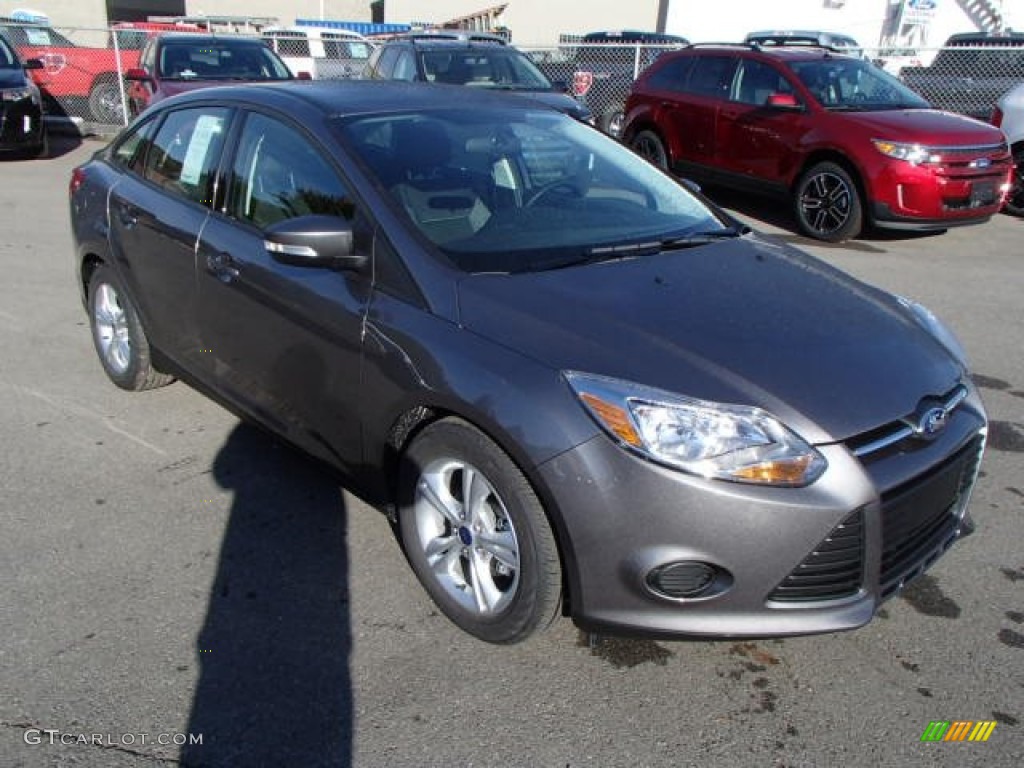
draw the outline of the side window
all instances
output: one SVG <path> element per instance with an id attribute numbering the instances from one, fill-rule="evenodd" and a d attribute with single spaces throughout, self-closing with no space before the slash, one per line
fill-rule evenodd
<path id="1" fill-rule="evenodd" d="M 145 177 L 169 191 L 198 203 L 209 205 L 213 192 L 213 184 L 224 140 L 229 111 L 223 108 L 203 107 L 178 110 L 169 113 L 160 126 L 145 159 Z"/>
<path id="2" fill-rule="evenodd" d="M 303 134 L 279 121 L 260 114 L 251 114 L 247 119 L 241 134 L 231 177 L 228 214 L 239 220 L 249 222 L 262 229 L 282 220 L 313 214 L 330 215 L 352 220 L 355 214 L 355 205 L 333 168 Z"/>
<path id="3" fill-rule="evenodd" d="M 736 62 L 734 58 L 723 56 L 702 56 L 697 58 L 691 71 L 688 83 L 688 91 L 693 94 L 723 99 L 728 97 Z"/>
<path id="4" fill-rule="evenodd" d="M 374 74 L 375 77 L 383 79 L 390 79 L 391 75 L 400 52 L 399 48 L 385 48 L 378 61 L 377 69 Z"/>
<path id="5" fill-rule="evenodd" d="M 400 53 L 391 79 L 409 81 L 417 80 L 417 75 L 414 57 L 411 51 L 403 50 Z"/>
<path id="6" fill-rule="evenodd" d="M 792 93 L 792 89 L 787 81 L 771 66 L 763 62 L 752 60 L 745 60 L 740 62 L 739 71 L 735 80 L 735 91 L 733 95 L 733 99 L 742 103 L 759 106 L 766 105 L 769 97 L 774 93 Z"/>
<path id="7" fill-rule="evenodd" d="M 653 70 L 647 78 L 647 86 L 656 90 L 678 92 L 683 91 L 695 58 L 690 56 L 675 57 Z"/>
<path id="8" fill-rule="evenodd" d="M 124 137 L 114 146 L 111 156 L 114 163 L 142 175 L 144 171 L 144 164 L 148 149 L 152 142 L 152 138 L 157 120 L 150 120 L 138 126 Z"/>

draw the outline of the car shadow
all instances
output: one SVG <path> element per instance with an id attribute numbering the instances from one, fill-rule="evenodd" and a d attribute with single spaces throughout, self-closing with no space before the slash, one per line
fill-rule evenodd
<path id="1" fill-rule="evenodd" d="M 889 252 L 885 245 L 889 242 L 921 239 L 938 236 L 947 230 L 920 232 L 867 228 L 858 238 L 838 243 L 830 243 L 807 237 L 801 234 L 790 203 L 780 198 L 758 195 L 727 188 L 707 185 L 702 187 L 702 193 L 716 204 L 742 216 L 784 231 L 784 233 L 771 233 L 776 239 L 798 246 L 813 246 L 882 254 Z"/>
<path id="2" fill-rule="evenodd" d="M 196 655 L 200 670 L 187 731 L 203 743 L 183 745 L 180 757 L 181 766 L 293 765 L 306 767 L 351 765 L 353 726 L 353 698 L 349 667 L 352 643 L 350 631 L 346 510 L 338 480 L 311 461 L 254 428 L 240 424 L 230 435 L 214 461 L 213 476 L 220 487 L 234 494 L 204 623 L 197 640 Z"/>
<path id="3" fill-rule="evenodd" d="M 83 140 L 80 136 L 67 132 L 57 132 L 53 130 L 49 130 L 48 137 L 48 151 L 45 159 L 59 158 L 72 152 L 82 145 Z"/>

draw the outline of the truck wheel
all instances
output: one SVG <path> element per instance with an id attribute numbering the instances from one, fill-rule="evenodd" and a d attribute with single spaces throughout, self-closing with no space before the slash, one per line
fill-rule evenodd
<path id="1" fill-rule="evenodd" d="M 116 79 L 107 78 L 96 80 L 89 94 L 89 108 L 94 121 L 101 124 L 118 125 L 125 125 L 125 110 L 121 95 L 121 91 Z"/>
<path id="2" fill-rule="evenodd" d="M 624 120 L 624 114 L 621 107 L 614 107 L 605 112 L 601 119 L 600 127 L 602 131 L 615 138 L 621 137 Z"/>

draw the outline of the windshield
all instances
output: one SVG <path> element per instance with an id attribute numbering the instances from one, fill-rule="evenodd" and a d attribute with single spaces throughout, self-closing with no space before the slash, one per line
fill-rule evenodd
<path id="1" fill-rule="evenodd" d="M 789 66 L 822 106 L 830 110 L 863 111 L 916 108 L 930 108 L 929 103 L 890 74 L 864 60 L 843 58 L 825 58 L 808 61 L 795 61 Z"/>
<path id="2" fill-rule="evenodd" d="M 161 78 L 176 80 L 282 80 L 291 78 L 290 72 L 281 60 L 262 43 L 246 44 L 222 41 L 193 42 L 169 42 L 162 47 L 158 70 Z"/>
<path id="3" fill-rule="evenodd" d="M 428 80 L 432 81 L 490 88 L 537 90 L 552 90 L 552 85 L 542 72 L 524 55 L 514 50 L 494 45 L 489 47 L 453 48 L 421 52 L 423 70 Z"/>
<path id="4" fill-rule="evenodd" d="M 449 110 L 350 118 L 339 121 L 344 137 L 416 230 L 460 269 L 470 272 L 517 272 L 557 268 L 590 261 L 639 257 L 670 248 L 736 235 L 730 225 L 677 182 L 606 136 L 563 115 L 545 110 Z"/>

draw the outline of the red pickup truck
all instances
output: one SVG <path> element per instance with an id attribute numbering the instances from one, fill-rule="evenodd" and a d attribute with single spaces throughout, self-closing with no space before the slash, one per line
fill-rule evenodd
<path id="1" fill-rule="evenodd" d="M 42 91 L 49 116 L 63 114 L 80 117 L 104 124 L 123 124 L 125 120 L 124 101 L 122 97 L 123 74 L 128 69 L 138 66 L 139 50 L 116 50 L 112 47 L 90 47 L 77 45 L 49 26 L 0 20 L 0 33 L 18 52 L 23 59 L 38 58 L 44 63 L 44 69 L 31 71 L 33 78 Z"/>

